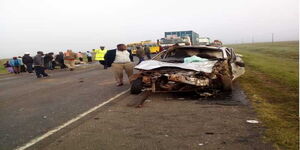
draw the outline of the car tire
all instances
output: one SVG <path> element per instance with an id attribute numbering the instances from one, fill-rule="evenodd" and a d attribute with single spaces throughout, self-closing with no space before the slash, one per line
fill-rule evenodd
<path id="1" fill-rule="evenodd" d="M 142 92 L 143 86 L 142 78 L 138 78 L 134 80 L 133 80 L 131 84 L 131 89 L 130 90 L 131 94 L 138 94 Z"/>

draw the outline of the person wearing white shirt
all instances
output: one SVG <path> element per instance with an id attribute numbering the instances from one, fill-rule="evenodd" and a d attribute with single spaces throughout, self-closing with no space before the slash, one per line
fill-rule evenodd
<path id="1" fill-rule="evenodd" d="M 111 66 L 115 77 L 116 83 L 117 81 L 117 86 L 122 86 L 123 84 L 123 72 L 124 70 L 127 75 L 128 79 L 132 76 L 133 72 L 134 63 L 133 62 L 133 58 L 132 54 L 130 50 L 127 50 L 127 48 L 125 44 L 118 44 L 117 47 L 117 49 L 107 51 L 106 56 L 105 54 L 105 59 L 107 62 L 107 66 L 109 67 Z"/>

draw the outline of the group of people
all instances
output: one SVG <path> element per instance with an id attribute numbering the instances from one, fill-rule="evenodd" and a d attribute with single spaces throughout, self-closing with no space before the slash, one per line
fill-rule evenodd
<path id="1" fill-rule="evenodd" d="M 150 49 L 146 44 L 143 48 L 143 46 L 137 46 L 136 55 L 139 59 L 139 60 L 138 64 L 145 60 L 144 58 L 145 56 L 149 59 L 151 59 L 151 54 Z"/>
<path id="2" fill-rule="evenodd" d="M 12 73 L 19 74 L 22 72 L 34 73 L 32 72 L 35 71 L 37 78 L 46 77 L 49 75 L 45 72 L 46 69 L 51 70 L 55 69 L 57 65 L 58 66 L 62 69 L 69 68 L 71 72 L 72 71 L 74 70 L 75 66 L 75 60 L 78 58 L 80 62 L 83 62 L 83 53 L 81 52 L 76 53 L 71 50 L 67 50 L 66 52 L 60 52 L 56 55 L 52 52 L 45 54 L 41 51 L 38 51 L 36 55 L 32 58 L 29 53 L 25 53 L 23 57 L 19 56 L 20 57 L 14 57 L 6 62 L 4 65 L 8 72 Z M 89 50 L 85 53 L 89 63 L 92 62 L 92 54 Z"/>
<path id="3" fill-rule="evenodd" d="M 45 54 L 41 51 L 38 51 L 34 57 L 31 57 L 29 53 L 25 53 L 23 57 L 14 57 L 5 63 L 4 65 L 9 72 L 18 74 L 23 71 L 31 73 L 35 71 L 37 78 L 48 77 L 48 75 L 45 71 L 46 69 L 53 70 L 56 66 L 60 66 L 61 69 L 67 68 L 71 71 L 73 71 L 75 67 L 75 60 L 79 59 L 79 61 L 83 61 L 83 55 L 81 52 L 75 53 L 70 49 L 65 52 L 60 52 L 56 56 L 53 52 Z M 132 75 L 134 66 L 133 60 L 133 56 L 131 50 L 129 50 L 125 44 L 118 44 L 116 49 L 106 50 L 104 46 L 100 46 L 100 49 L 93 49 L 93 52 L 88 51 L 84 54 L 87 58 L 88 62 L 92 62 L 93 53 L 95 55 L 94 59 L 104 66 L 104 70 L 111 66 L 116 82 L 116 86 L 123 86 L 123 72 L 125 71 L 129 79 Z M 136 55 L 139 59 L 139 63 L 144 60 L 145 55 L 149 59 L 151 59 L 149 47 L 138 47 Z"/>

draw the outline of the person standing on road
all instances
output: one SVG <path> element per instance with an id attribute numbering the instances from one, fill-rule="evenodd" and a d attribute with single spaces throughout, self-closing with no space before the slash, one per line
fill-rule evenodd
<path id="1" fill-rule="evenodd" d="M 89 51 L 87 51 L 86 54 L 88 62 L 89 63 L 93 62 L 92 61 L 92 53 Z"/>
<path id="2" fill-rule="evenodd" d="M 78 59 L 79 57 L 80 62 L 83 62 L 83 56 L 81 52 L 78 52 L 77 55 Z"/>
<path id="3" fill-rule="evenodd" d="M 137 46 L 136 55 L 139 59 L 138 65 L 139 64 L 143 61 L 144 61 L 145 52 L 141 46 Z"/>
<path id="4" fill-rule="evenodd" d="M 16 57 L 13 57 L 13 58 L 9 60 L 9 63 L 10 65 L 13 69 L 15 74 L 19 74 L 20 72 L 21 60 Z"/>
<path id="5" fill-rule="evenodd" d="M 18 56 L 18 58 L 20 62 L 20 72 L 26 72 L 26 68 L 22 60 L 22 57 L 20 56 Z"/>
<path id="6" fill-rule="evenodd" d="M 34 66 L 34 70 L 35 70 L 37 78 L 41 78 L 43 75 L 43 77 L 47 77 L 49 76 L 45 71 L 44 63 L 44 59 L 43 55 L 44 55 L 42 51 L 38 51 L 36 56 L 34 56 L 33 61 Z"/>
<path id="7" fill-rule="evenodd" d="M 68 50 L 66 50 L 68 51 L 64 53 L 64 62 L 66 66 L 71 70 L 69 71 L 73 71 L 75 67 L 75 60 L 77 57 L 76 53 L 72 52 L 72 50 L 70 49 Z"/>
<path id="8" fill-rule="evenodd" d="M 45 68 L 50 69 L 48 70 L 53 70 L 53 68 L 52 61 L 54 57 L 53 56 L 54 53 L 53 52 L 49 52 L 51 53 L 46 54 L 44 58 Z"/>
<path id="9" fill-rule="evenodd" d="M 65 64 L 64 63 L 64 56 L 63 52 L 59 52 L 59 53 L 60 54 L 56 55 L 55 60 L 60 67 L 62 69 L 66 68 Z"/>
<path id="10" fill-rule="evenodd" d="M 28 73 L 33 73 L 33 68 L 32 67 L 33 63 L 33 59 L 27 51 L 22 58 L 23 63 L 26 65 L 26 69 Z"/>
<path id="11" fill-rule="evenodd" d="M 151 59 L 150 53 L 151 54 L 149 46 L 145 45 L 144 48 L 145 53 L 148 59 Z"/>
<path id="12" fill-rule="evenodd" d="M 105 60 L 105 55 L 107 52 L 107 51 L 104 46 L 100 46 L 100 49 L 95 49 L 94 52 L 96 53 L 95 58 L 96 61 L 100 61 L 98 62 L 103 65 L 105 70 L 106 68 L 107 70 L 107 64 Z"/>
<path id="13" fill-rule="evenodd" d="M 125 44 L 118 44 L 117 47 L 117 49 L 110 50 L 106 53 L 105 58 L 108 67 L 112 67 L 113 72 L 115 77 L 116 83 L 117 81 L 117 86 L 122 86 L 123 84 L 123 71 L 125 70 L 126 73 L 128 77 L 128 79 L 132 76 L 133 72 L 134 63 L 133 62 L 133 57 L 131 51 L 132 50 L 127 50 L 127 48 Z"/>

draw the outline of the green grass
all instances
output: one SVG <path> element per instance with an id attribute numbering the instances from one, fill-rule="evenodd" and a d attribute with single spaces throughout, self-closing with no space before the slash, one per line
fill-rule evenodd
<path id="1" fill-rule="evenodd" d="M 0 62 L 0 74 L 8 73 L 6 69 L 7 68 L 4 68 L 3 64 L 7 62 L 6 61 L 9 59 L 1 59 Z"/>
<path id="2" fill-rule="evenodd" d="M 298 63 L 299 55 L 299 41 L 294 42 L 259 43 L 251 44 L 228 45 L 226 46 L 234 48 L 237 53 L 242 54 L 246 65 L 246 73 L 239 80 L 242 87 L 243 87 L 252 103 L 264 127 L 266 127 L 265 138 L 273 142 L 278 149 L 298 149 L 299 143 L 299 103 L 298 99 L 299 95 L 299 61 Z"/>

